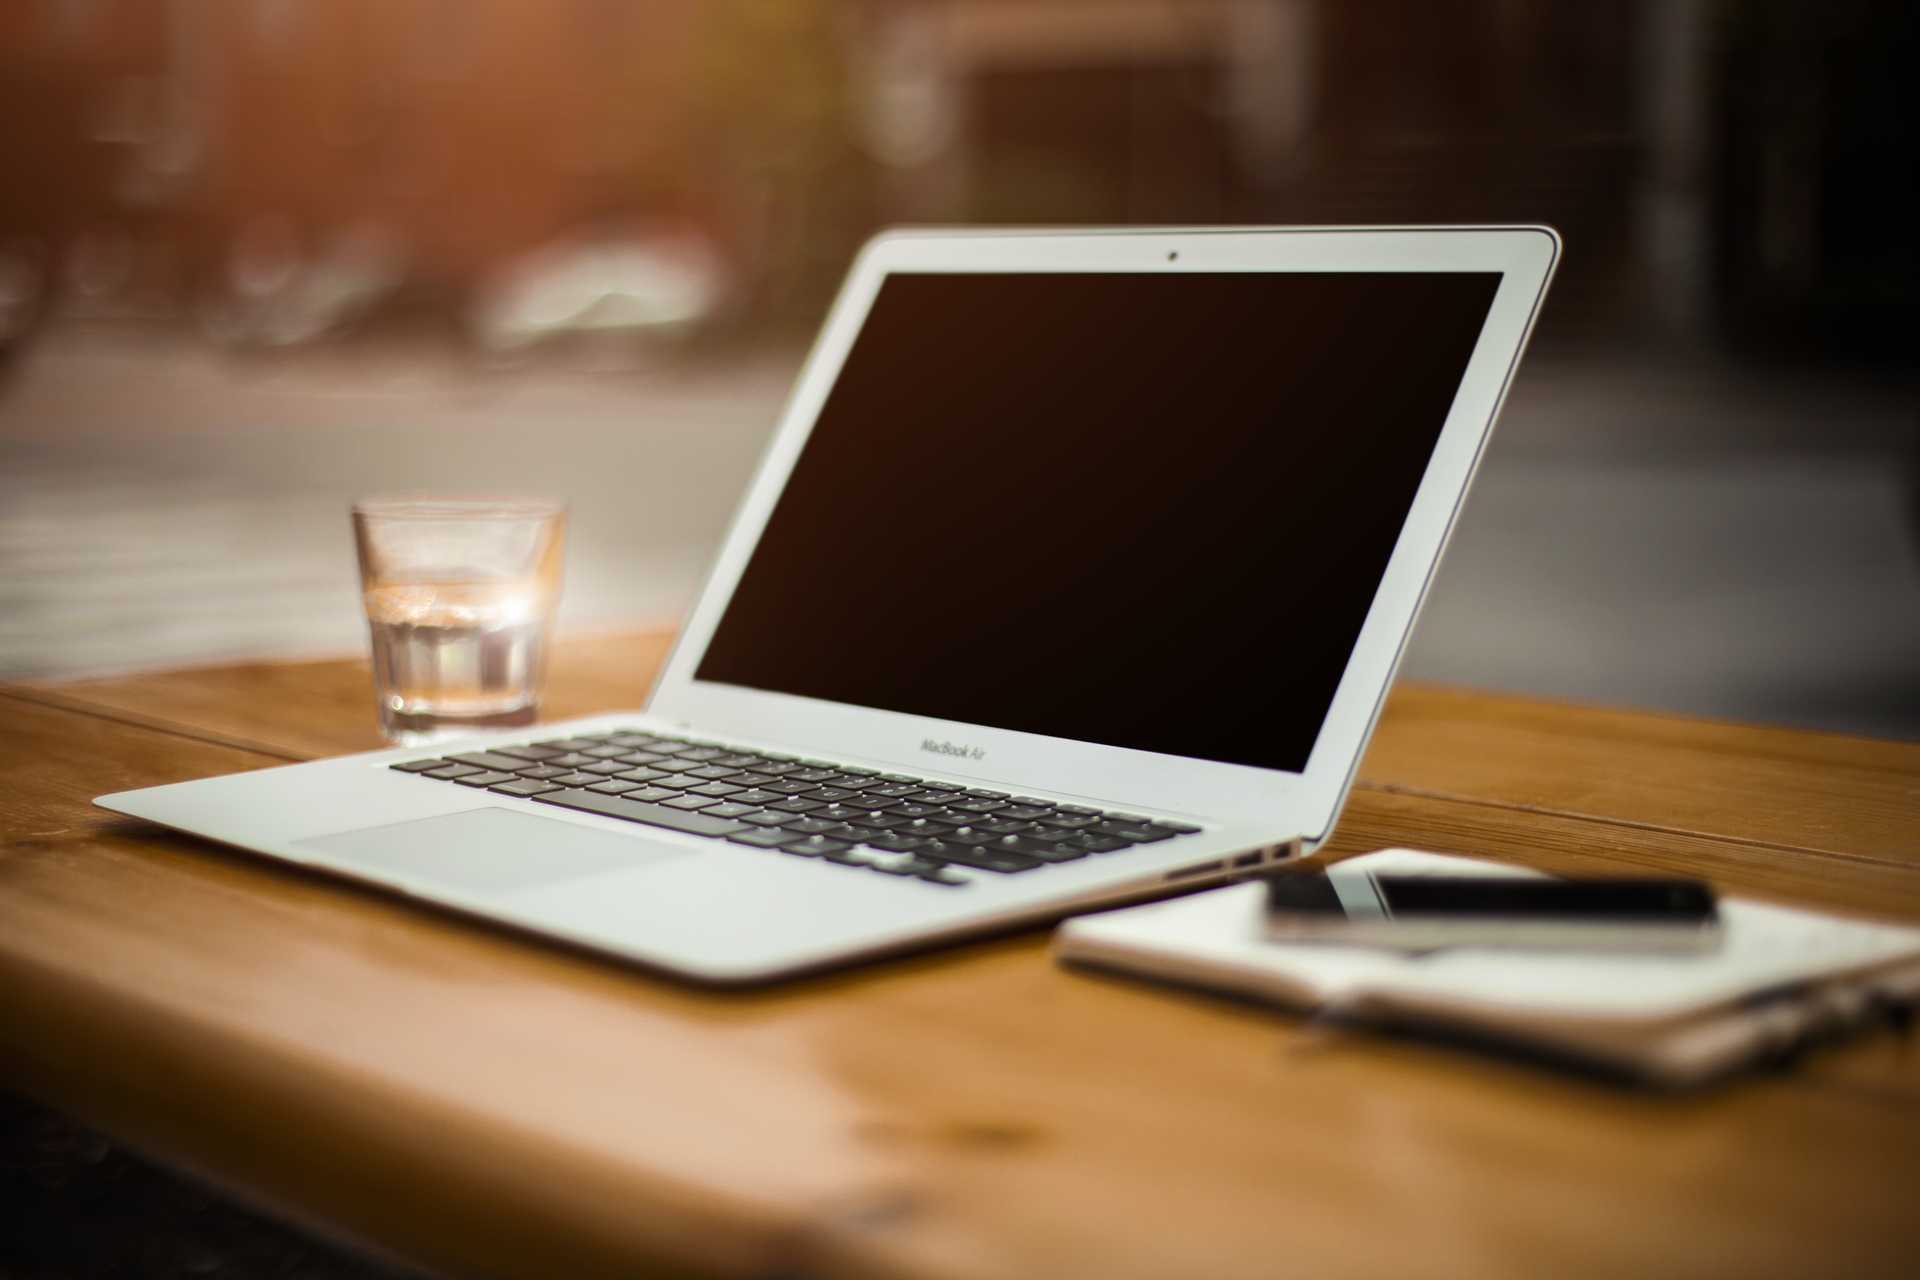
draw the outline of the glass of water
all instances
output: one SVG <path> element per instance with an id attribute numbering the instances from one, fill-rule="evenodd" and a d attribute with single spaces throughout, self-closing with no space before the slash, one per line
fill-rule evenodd
<path id="1" fill-rule="evenodd" d="M 522 726 L 534 722 L 544 678 L 548 635 L 561 584 L 566 520 L 564 503 L 522 498 L 403 496 L 355 502 L 352 515 L 371 641 L 374 680 L 382 732 L 393 744 L 420 745 L 479 729 Z"/>

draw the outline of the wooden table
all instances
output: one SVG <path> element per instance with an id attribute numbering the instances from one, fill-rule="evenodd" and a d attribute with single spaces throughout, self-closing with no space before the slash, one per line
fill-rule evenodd
<path id="1" fill-rule="evenodd" d="M 750 994 L 710 995 L 92 810 L 94 794 L 376 746 L 364 663 L 261 664 L 0 690 L 0 1079 L 299 1219 L 441 1269 L 532 1276 L 663 1273 L 912 1277 L 1668 1274 L 1916 1275 L 1920 1254 L 1920 1056 L 1892 1036 L 1821 1054 L 1796 1071 L 1689 1098 L 1636 1094 L 1438 1048 L 1317 1033 L 1266 1011 L 1055 968 L 1038 930 Z M 1560 870 L 1673 870 L 1708 874 L 1726 890 L 1920 921 L 1920 747 L 1421 688 L 1396 690 L 1335 841 L 1343 854 L 1394 844 L 1481 853 Z M 575 640 L 558 655 L 550 710 L 557 716 L 638 703 L 667 639 L 645 634 Z"/>

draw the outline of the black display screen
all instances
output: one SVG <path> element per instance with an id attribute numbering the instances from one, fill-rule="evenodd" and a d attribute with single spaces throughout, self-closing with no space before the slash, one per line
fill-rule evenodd
<path id="1" fill-rule="evenodd" d="M 885 280 L 698 667 L 696 679 L 1057 737 L 1298 772 L 1304 768 L 1484 323 L 1499 273 L 893 274 Z"/>
<path id="2" fill-rule="evenodd" d="M 1714 914 L 1713 893 L 1702 883 L 1690 880 L 1609 878 L 1574 880 L 1474 877 L 1381 876 L 1374 878 L 1387 914 L 1396 918 L 1425 916 L 1468 917 L 1590 918 L 1624 920 L 1710 919 Z"/>

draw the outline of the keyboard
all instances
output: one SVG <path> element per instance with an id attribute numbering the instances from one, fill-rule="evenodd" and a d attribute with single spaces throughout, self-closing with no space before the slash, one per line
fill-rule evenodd
<path id="1" fill-rule="evenodd" d="M 398 763 L 390 767 L 406 774 L 788 855 L 874 871 L 954 889 L 973 882 L 964 871 L 1009 875 L 1196 834 L 1198 826 L 863 768 L 650 732 L 633 731 L 571 737 Z"/>

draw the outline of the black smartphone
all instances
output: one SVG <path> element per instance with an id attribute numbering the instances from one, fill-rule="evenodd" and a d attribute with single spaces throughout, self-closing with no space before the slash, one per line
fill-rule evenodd
<path id="1" fill-rule="evenodd" d="M 1681 878 L 1557 878 L 1506 874 L 1468 876 L 1375 874 L 1363 869 L 1298 863 L 1269 875 L 1266 932 L 1271 939 L 1286 941 L 1332 941 L 1416 949 L 1450 946 L 1503 946 L 1552 949 L 1703 950 L 1719 945 L 1720 923 L 1711 887 L 1701 881 Z"/>

